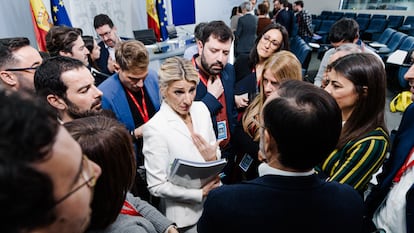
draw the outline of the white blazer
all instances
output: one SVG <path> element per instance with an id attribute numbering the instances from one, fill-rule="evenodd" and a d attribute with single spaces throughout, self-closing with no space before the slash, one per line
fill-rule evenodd
<path id="1" fill-rule="evenodd" d="M 180 186 L 175 185 L 167 181 L 171 166 L 175 158 L 201 162 L 205 161 L 194 144 L 188 128 L 180 117 L 167 103 L 163 102 L 159 111 L 143 126 L 143 145 L 144 163 L 146 170 L 148 187 L 151 194 L 155 196 L 161 197 L 162 210 L 166 217 L 176 223 L 178 227 L 184 227 L 196 224 L 202 213 L 203 204 L 202 189 L 190 189 Z M 216 137 L 213 128 L 209 110 L 204 103 L 198 101 L 194 101 L 190 109 L 194 132 L 200 135 L 211 144 L 216 143 Z M 221 157 L 220 149 L 218 147 L 217 152 L 217 158 Z"/>

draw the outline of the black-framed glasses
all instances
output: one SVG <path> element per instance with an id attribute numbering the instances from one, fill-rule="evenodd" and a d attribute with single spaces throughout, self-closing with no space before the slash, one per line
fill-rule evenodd
<path id="1" fill-rule="evenodd" d="M 107 37 L 111 34 L 112 30 L 112 29 L 104 33 L 100 34 L 97 34 L 102 38 Z"/>
<path id="2" fill-rule="evenodd" d="M 59 204 L 68 198 L 73 194 L 79 190 L 86 185 L 90 188 L 93 188 L 96 184 L 96 177 L 94 173 L 94 170 L 92 166 L 91 162 L 86 155 L 83 155 L 82 160 L 82 169 L 81 176 L 84 180 L 84 182 L 59 199 L 55 202 L 55 206 Z"/>
<path id="3" fill-rule="evenodd" d="M 38 67 L 27 67 L 23 68 L 11 68 L 4 70 L 7 71 L 27 71 L 32 70 L 36 71 Z"/>

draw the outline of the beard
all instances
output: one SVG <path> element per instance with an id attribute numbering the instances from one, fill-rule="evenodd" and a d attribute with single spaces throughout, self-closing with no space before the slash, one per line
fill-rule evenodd
<path id="1" fill-rule="evenodd" d="M 67 114 L 73 119 L 77 119 L 90 116 L 100 115 L 101 111 L 102 112 L 101 108 L 95 109 L 93 108 L 101 103 L 101 97 L 94 102 L 92 104 L 90 109 L 86 110 L 80 110 L 74 103 L 67 99 L 65 99 L 68 109 L 67 110 Z"/>
<path id="2" fill-rule="evenodd" d="M 224 67 L 224 65 L 220 62 L 218 62 L 218 61 L 210 65 L 207 62 L 204 56 L 205 55 L 201 55 L 201 63 L 202 67 L 207 73 L 211 75 L 215 75 L 220 74 Z M 219 66 L 220 68 L 221 69 L 217 69 L 211 68 L 214 66 Z"/>

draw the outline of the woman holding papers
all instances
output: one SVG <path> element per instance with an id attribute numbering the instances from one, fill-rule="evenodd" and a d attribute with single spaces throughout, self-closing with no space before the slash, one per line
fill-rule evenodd
<path id="1" fill-rule="evenodd" d="M 166 60 L 159 70 L 159 83 L 163 101 L 159 111 L 143 127 L 143 152 L 145 159 L 145 166 L 147 173 L 148 188 L 151 194 L 161 198 L 160 208 L 168 218 L 177 224 L 180 232 L 196 232 L 196 224 L 202 212 L 204 198 L 211 190 L 219 185 L 219 178 L 215 179 L 199 189 L 191 189 L 171 183 L 168 178 L 171 171 L 171 166 L 175 158 L 198 162 L 213 161 L 219 159 L 221 155 L 210 118 L 209 109 L 201 102 L 193 102 L 196 92 L 196 87 L 199 81 L 199 76 L 191 62 L 179 57 L 174 57 Z"/>

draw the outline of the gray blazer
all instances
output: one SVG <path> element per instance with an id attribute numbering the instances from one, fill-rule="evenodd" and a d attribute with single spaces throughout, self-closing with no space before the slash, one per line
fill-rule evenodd
<path id="1" fill-rule="evenodd" d="M 257 16 L 249 14 L 245 14 L 245 15 L 239 18 L 238 22 L 237 29 L 235 32 L 236 41 L 235 46 L 236 44 L 235 51 L 237 55 L 238 55 L 242 53 L 250 53 L 251 48 L 254 46 L 254 43 L 256 39 L 257 24 L 258 20 Z"/>

